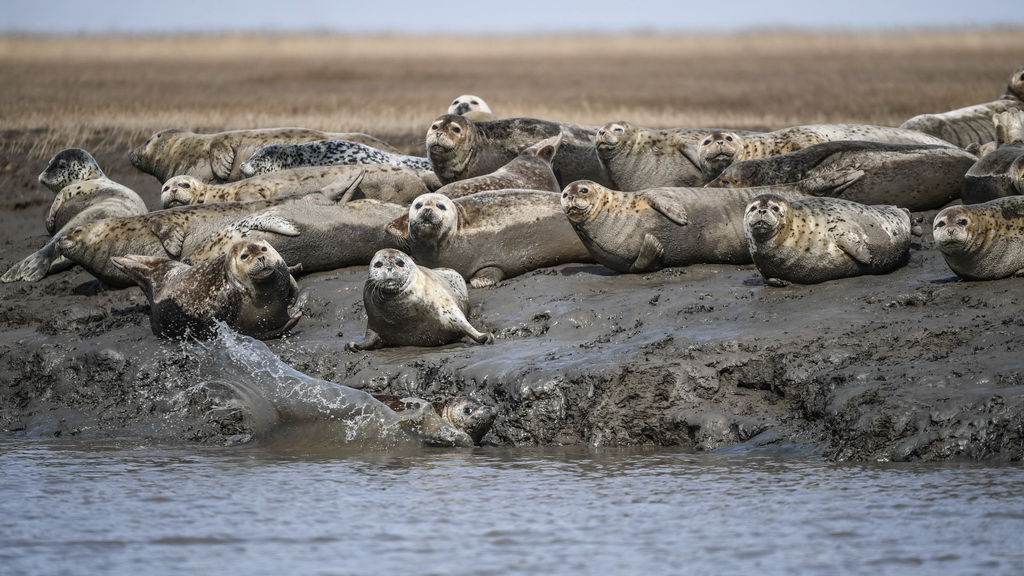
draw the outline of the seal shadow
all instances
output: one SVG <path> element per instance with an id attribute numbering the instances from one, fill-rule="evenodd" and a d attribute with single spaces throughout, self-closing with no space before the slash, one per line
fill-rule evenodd
<path id="1" fill-rule="evenodd" d="M 567 277 L 582 274 L 588 274 L 594 276 L 598 276 L 607 277 L 620 275 L 620 273 L 601 265 L 570 265 L 562 268 L 559 274 Z"/>
<path id="2" fill-rule="evenodd" d="M 958 283 L 964 280 L 958 276 L 954 275 L 954 276 L 933 280 L 930 281 L 931 284 L 937 284 Z"/>

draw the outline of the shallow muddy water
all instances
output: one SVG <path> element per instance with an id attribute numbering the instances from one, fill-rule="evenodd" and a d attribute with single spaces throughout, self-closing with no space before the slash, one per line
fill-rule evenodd
<path id="1" fill-rule="evenodd" d="M 114 441 L 33 439 L 7 434 L 0 437 L 0 557 L 4 574 L 755 574 L 1021 574 L 1024 570 L 1021 536 L 1024 525 L 1024 466 L 968 463 L 921 464 L 831 463 L 803 456 L 706 454 L 677 449 L 509 448 L 312 451 L 291 446 L 173 447 Z"/>

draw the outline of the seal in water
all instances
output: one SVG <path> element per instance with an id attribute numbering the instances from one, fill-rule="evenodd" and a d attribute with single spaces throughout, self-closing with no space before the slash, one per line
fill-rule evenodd
<path id="1" fill-rule="evenodd" d="M 249 239 L 235 242 L 226 253 L 193 266 L 164 257 L 133 255 L 112 258 L 113 264 L 130 276 L 145 292 L 151 308 L 150 319 L 153 332 L 158 337 L 172 339 L 209 339 L 216 335 L 218 320 L 242 334 L 264 340 L 278 337 L 292 328 L 301 319 L 302 313 L 289 311 L 298 297 L 298 284 L 290 274 L 300 266 L 290 268 L 276 251 L 266 241 Z"/>
<path id="2" fill-rule="evenodd" d="M 863 141 L 831 141 L 817 144 L 789 153 L 746 160 L 732 164 L 706 187 L 735 188 L 784 184 L 827 175 L 838 170 L 856 171 L 860 175 L 847 186 L 826 195 L 867 204 L 890 204 L 916 211 L 938 209 L 960 197 L 964 176 L 977 160 L 977 156 L 956 147 L 909 144 L 897 144 Z"/>
<path id="3" fill-rule="evenodd" d="M 1024 196 L 1009 196 L 974 205 L 950 206 L 937 213 L 933 223 L 933 236 L 940 251 L 951 270 L 965 280 L 992 280 L 1015 276 L 1024 276 Z"/>
<path id="4" fill-rule="evenodd" d="M 56 154 L 38 178 L 39 182 L 57 194 L 45 219 L 46 230 L 53 236 L 41 249 L 31 254 L 13 266 L 0 278 L 3 282 L 26 281 L 38 281 L 48 274 L 57 273 L 70 268 L 75 263 L 58 255 L 57 245 L 67 232 L 81 224 L 89 221 L 146 214 L 148 210 L 144 202 L 136 192 L 108 178 L 95 160 L 87 151 L 77 148 L 68 148 Z"/>
<path id="5" fill-rule="evenodd" d="M 552 169 L 552 162 L 557 153 L 562 136 L 558 135 L 545 139 L 525 149 L 514 159 L 493 173 L 452 182 L 434 191 L 453 199 L 482 191 L 508 189 L 526 189 L 559 192 L 560 187 Z"/>
<path id="6" fill-rule="evenodd" d="M 378 164 L 407 167 L 426 171 L 433 170 L 430 161 L 426 158 L 395 153 L 388 153 L 360 143 L 346 140 L 320 140 L 295 144 L 272 144 L 262 147 L 240 166 L 241 173 L 248 177 L 299 167 L 364 164 Z"/>
<path id="7" fill-rule="evenodd" d="M 424 266 L 452 268 L 462 275 L 473 287 L 482 288 L 535 269 L 571 262 L 593 262 L 592 258 L 561 211 L 558 193 L 527 190 L 500 190 L 479 193 L 452 200 L 441 194 L 432 193 L 419 196 L 410 206 L 407 215 L 397 219 L 388 225 L 388 231 L 406 242 L 409 253 Z"/>
<path id="8" fill-rule="evenodd" d="M 911 235 L 915 232 L 909 210 L 892 206 L 870 206 L 835 198 L 808 198 L 789 200 L 773 193 L 759 196 L 745 209 L 744 225 L 753 262 L 769 286 L 784 286 L 790 283 L 811 284 L 840 278 L 869 274 L 885 274 L 906 264 L 909 258 Z"/>
<path id="9" fill-rule="evenodd" d="M 480 343 L 493 343 L 494 335 L 476 330 L 467 319 L 469 308 L 468 292 L 465 281 L 458 272 L 444 268 L 431 269 L 418 265 L 407 254 L 395 249 L 384 249 L 377 252 L 371 261 L 368 278 L 364 284 L 363 299 L 368 320 L 366 334 L 362 342 L 349 342 L 345 347 L 350 351 L 366 350 L 389 346 L 440 346 L 457 341 L 467 336 Z"/>
<path id="10" fill-rule="evenodd" d="M 963 204 L 976 204 L 1007 196 L 1024 194 L 1024 112 L 1014 108 L 992 116 L 992 122 L 996 129 L 996 149 L 982 157 L 965 173 L 962 189 Z"/>
<path id="11" fill-rule="evenodd" d="M 129 154 L 130 163 L 138 169 L 155 177 L 162 183 L 176 175 L 191 175 L 204 182 L 227 182 L 241 179 L 240 165 L 261 147 L 274 143 L 297 143 L 328 139 L 336 139 L 354 141 L 387 152 L 398 153 L 396 149 L 378 139 L 364 133 L 335 133 L 309 129 L 288 127 L 250 130 L 236 130 L 211 134 L 200 134 L 177 129 L 160 130 Z"/>
<path id="12" fill-rule="evenodd" d="M 913 117 L 901 124 L 900 128 L 915 130 L 932 135 L 964 148 L 974 145 L 985 145 L 997 139 L 991 116 L 1007 111 L 1011 108 L 1024 109 L 1024 65 L 1014 71 L 1009 79 L 1004 94 L 993 101 L 957 109 L 937 114 L 924 114 Z"/>
<path id="13" fill-rule="evenodd" d="M 490 429 L 497 415 L 497 410 L 493 407 L 468 396 L 457 397 L 430 401 L 430 405 L 441 418 L 457 429 L 466 432 L 475 444 L 479 444 Z M 383 403 L 396 412 L 400 412 L 410 409 L 418 409 L 420 405 L 420 399 L 404 397 L 399 395 L 373 394 L 374 398 Z"/>

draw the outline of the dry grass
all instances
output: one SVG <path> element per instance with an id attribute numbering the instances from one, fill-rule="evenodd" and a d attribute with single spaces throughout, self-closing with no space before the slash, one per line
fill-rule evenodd
<path id="1" fill-rule="evenodd" d="M 1024 30 L 883 34 L 802 34 L 775 32 L 726 35 L 494 38 L 358 37 L 322 36 L 114 38 L 0 37 L 0 128 L 3 134 L 0 167 L 10 172 L 13 163 L 30 162 L 34 174 L 56 150 L 77 145 L 98 154 L 121 155 L 159 129 L 176 127 L 205 132 L 251 127 L 300 126 L 337 131 L 363 131 L 385 138 L 410 153 L 422 153 L 421 139 L 431 121 L 458 95 L 469 92 L 485 98 L 500 117 L 527 116 L 597 125 L 622 118 L 648 127 L 699 126 L 774 129 L 790 125 L 825 122 L 852 122 L 895 125 L 918 113 L 941 111 L 989 100 L 1001 94 L 1011 70 L 1023 63 Z"/>

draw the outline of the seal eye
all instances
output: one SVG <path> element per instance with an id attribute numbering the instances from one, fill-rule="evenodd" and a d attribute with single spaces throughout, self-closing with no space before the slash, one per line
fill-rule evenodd
<path id="1" fill-rule="evenodd" d="M 437 130 L 439 128 L 437 124 L 432 124 L 430 129 L 433 130 Z"/>
<path id="2" fill-rule="evenodd" d="M 732 142 L 733 140 L 734 139 L 730 136 L 726 136 L 726 141 Z"/>
<path id="3" fill-rule="evenodd" d="M 190 189 L 191 187 L 189 183 L 182 183 L 180 186 L 185 189 Z"/>
<path id="4" fill-rule="evenodd" d="M 246 260 L 249 258 L 249 254 L 247 253 L 243 253 L 240 257 L 241 260 Z"/>
<path id="5" fill-rule="evenodd" d="M 374 268 L 380 268 L 384 265 L 382 261 L 377 261 L 373 263 Z"/>
<path id="6" fill-rule="evenodd" d="M 584 195 L 588 194 L 590 192 L 589 188 L 585 187 L 581 187 L 577 190 L 579 194 Z"/>
<path id="7" fill-rule="evenodd" d="M 941 221 L 937 221 L 934 226 L 936 228 L 942 228 L 946 226 L 946 222 L 943 220 L 939 220 Z"/>
<path id="8" fill-rule="evenodd" d="M 472 414 L 472 407 L 471 407 L 468 406 L 463 408 L 463 413 L 464 415 L 468 415 Z"/>
<path id="9" fill-rule="evenodd" d="M 779 206 L 775 205 L 772 205 L 771 208 L 772 211 L 778 213 L 780 212 L 780 210 Z"/>
<path id="10" fill-rule="evenodd" d="M 476 100 L 472 100 L 471 103 L 475 105 L 479 105 L 479 102 Z"/>
<path id="11" fill-rule="evenodd" d="M 961 218 L 956 221 L 957 225 L 962 226 L 967 226 L 969 223 L 968 219 L 964 218 Z"/>
<path id="12" fill-rule="evenodd" d="M 451 130 L 452 130 L 453 133 L 457 134 L 461 133 L 461 128 L 457 126 L 452 126 Z"/>
<path id="13" fill-rule="evenodd" d="M 459 100 L 457 99 L 453 101 L 451 105 L 454 106 L 455 106 L 459 104 Z M 432 128 L 434 128 L 433 125 Z"/>
<path id="14" fill-rule="evenodd" d="M 711 139 L 708 139 L 703 142 L 704 145 L 710 145 L 711 143 Z"/>
<path id="15" fill-rule="evenodd" d="M 261 249 L 261 252 L 265 252 L 264 253 L 268 251 L 268 248 L 265 246 L 264 245 Z"/>
<path id="16" fill-rule="evenodd" d="M 442 211 L 446 211 L 447 209 L 447 207 L 443 204 L 439 204 L 438 203 L 437 208 Z"/>
<path id="17" fill-rule="evenodd" d="M 414 204 L 414 208 L 417 210 L 422 209 L 423 205 L 421 202 L 420 203 L 416 203 Z"/>
<path id="18" fill-rule="evenodd" d="M 622 127 L 618 127 L 618 126 L 614 128 L 613 131 L 620 134 L 624 132 L 624 130 Z"/>
<path id="19" fill-rule="evenodd" d="M 397 260 L 396 263 L 397 266 L 401 268 L 404 268 L 405 264 L 405 261 L 403 260 Z"/>

